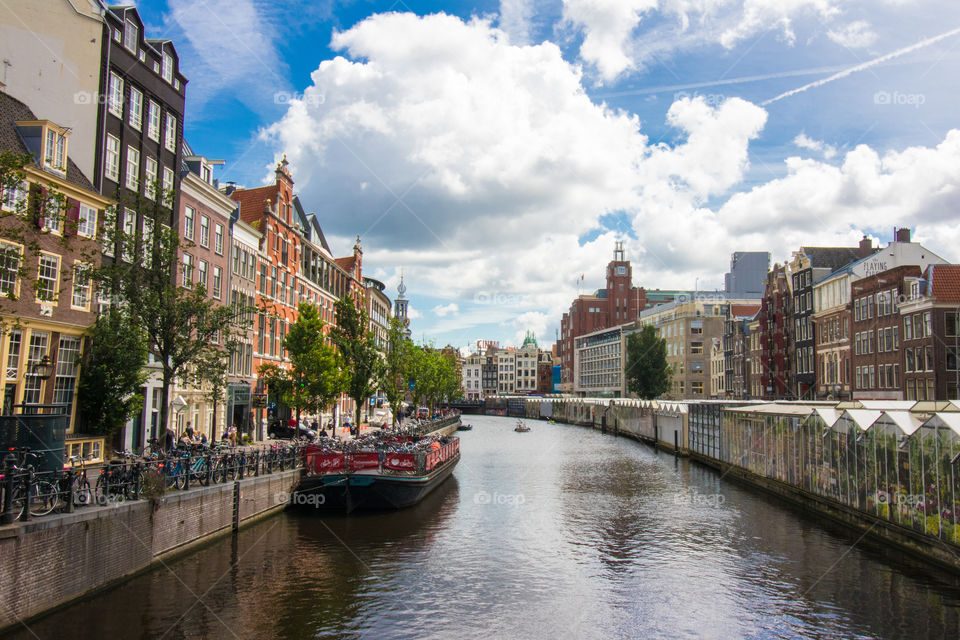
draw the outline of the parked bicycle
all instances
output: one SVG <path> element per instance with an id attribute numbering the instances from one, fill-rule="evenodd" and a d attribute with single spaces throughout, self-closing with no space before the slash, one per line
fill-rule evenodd
<path id="1" fill-rule="evenodd" d="M 33 452 L 28 448 L 12 448 L 8 450 L 18 458 L 11 469 L 13 477 L 13 488 L 11 496 L 11 503 L 16 514 L 15 519 L 22 519 L 25 509 L 29 509 L 29 515 L 39 517 L 50 513 L 59 505 L 59 493 L 55 482 L 51 482 L 51 477 L 49 473 L 37 473 L 33 461 L 41 461 L 41 456 Z M 0 481 L 5 493 L 8 489 L 8 479 L 5 474 L 0 474 Z"/>

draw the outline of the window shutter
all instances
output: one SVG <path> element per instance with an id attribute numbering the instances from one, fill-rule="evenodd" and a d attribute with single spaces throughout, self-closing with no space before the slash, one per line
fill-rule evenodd
<path id="1" fill-rule="evenodd" d="M 64 228 L 64 237 L 70 237 L 78 235 L 78 224 L 80 208 L 80 204 L 79 201 L 72 199 L 68 199 L 67 204 L 67 209 Z"/>

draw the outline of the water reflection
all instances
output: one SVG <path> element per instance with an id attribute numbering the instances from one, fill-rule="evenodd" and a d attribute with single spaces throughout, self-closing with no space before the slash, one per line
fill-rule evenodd
<path id="1" fill-rule="evenodd" d="M 400 512 L 346 517 L 283 515 L 260 523 L 157 570 L 30 625 L 37 637 L 58 637 L 68 627 L 71 637 L 214 638 L 403 637 L 637 637 L 642 638 L 955 637 L 960 627 L 958 589 L 886 556 L 886 550 L 838 533 L 779 502 L 721 479 L 715 472 L 629 441 L 574 427 L 532 421 L 533 433 L 514 434 L 510 419 L 475 418 L 475 430 L 462 434 L 463 458 L 452 478 L 416 508 Z M 13 637 L 35 637 L 21 629 Z"/>

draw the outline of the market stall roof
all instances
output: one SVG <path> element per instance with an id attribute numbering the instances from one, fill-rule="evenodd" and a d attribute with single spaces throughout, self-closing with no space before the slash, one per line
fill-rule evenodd
<path id="1" fill-rule="evenodd" d="M 875 428 L 880 428 L 883 432 L 895 435 L 912 435 L 921 426 L 922 422 L 918 416 L 908 411 L 898 410 L 896 411 L 885 411 L 881 417 L 875 421 Z"/>
<path id="2" fill-rule="evenodd" d="M 865 409 L 848 409 L 843 412 L 834 424 L 832 428 L 838 432 L 843 433 L 849 433 L 855 431 L 859 434 L 871 428 L 874 424 L 882 415 L 881 411 Z"/>
<path id="3" fill-rule="evenodd" d="M 949 430 L 954 439 L 960 439 L 960 413 L 949 411 L 951 412 L 937 412 L 922 424 L 923 429 L 944 428 Z"/>

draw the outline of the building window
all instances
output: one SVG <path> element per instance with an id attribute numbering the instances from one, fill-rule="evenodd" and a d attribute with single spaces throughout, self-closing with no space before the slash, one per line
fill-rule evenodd
<path id="1" fill-rule="evenodd" d="M 138 35 L 139 31 L 137 26 L 132 21 L 128 20 L 125 23 L 125 28 L 123 41 L 124 47 L 133 52 L 136 53 L 138 46 Z"/>
<path id="2" fill-rule="evenodd" d="M 79 337 L 73 336 L 61 336 L 57 355 L 56 376 L 54 384 L 53 403 L 58 404 L 63 404 L 67 406 L 66 413 L 71 414 L 78 371 L 81 341 Z"/>
<path id="3" fill-rule="evenodd" d="M 27 200 L 27 189 L 26 182 L 23 182 L 18 185 L 0 185 L 0 209 L 11 212 L 21 213 L 25 211 Z"/>
<path id="4" fill-rule="evenodd" d="M 46 133 L 44 156 L 44 161 L 45 165 L 58 171 L 62 172 L 66 170 L 66 137 L 60 132 L 47 126 Z"/>
<path id="5" fill-rule="evenodd" d="M 106 141 L 104 171 L 106 177 L 116 182 L 119 180 L 120 150 L 120 140 L 108 133 Z"/>
<path id="6" fill-rule="evenodd" d="M 198 261 L 198 276 L 197 281 L 205 290 L 207 287 L 207 262 L 202 259 Z"/>
<path id="7" fill-rule="evenodd" d="M 19 273 L 22 257 L 22 246 L 3 241 L 0 241 L 0 295 L 12 299 L 16 299 L 19 295 Z"/>
<path id="8" fill-rule="evenodd" d="M 19 371 L 20 357 L 22 341 L 22 332 L 18 329 L 9 330 L 8 355 L 6 365 L 6 378 L 10 380 L 15 380 L 20 378 Z"/>
<path id="9" fill-rule="evenodd" d="M 186 252 L 183 257 L 182 286 L 189 288 L 191 287 L 193 276 L 193 267 L 192 256 Z"/>
<path id="10" fill-rule="evenodd" d="M 59 275 L 60 257 L 52 254 L 42 253 L 39 258 L 39 263 L 37 284 L 37 302 L 55 303 L 57 298 Z"/>
<path id="11" fill-rule="evenodd" d="M 214 249 L 216 254 L 223 255 L 223 247 L 224 231 L 223 227 L 220 223 L 216 223 L 215 228 Z"/>
<path id="12" fill-rule="evenodd" d="M 221 298 L 222 288 L 222 272 L 221 267 L 215 266 L 213 269 L 212 294 L 214 298 L 219 299 Z"/>
<path id="13" fill-rule="evenodd" d="M 72 307 L 89 310 L 91 284 L 90 267 L 82 263 L 76 262 L 73 269 L 73 290 L 71 303 Z"/>
<path id="14" fill-rule="evenodd" d="M 151 100 L 148 105 L 148 129 L 147 133 L 149 138 L 159 143 L 161 117 L 161 109 L 159 104 Z"/>
<path id="15" fill-rule="evenodd" d="M 173 59 L 171 55 L 165 52 L 162 55 L 162 78 L 172 85 L 173 82 Z"/>
<path id="16" fill-rule="evenodd" d="M 121 240 L 121 258 L 129 263 L 132 259 L 132 252 L 136 239 L 135 235 L 136 231 L 136 212 L 128 209 L 123 213 L 123 234 Z"/>
<path id="17" fill-rule="evenodd" d="M 164 145 L 166 149 L 174 153 L 176 152 L 177 121 L 175 115 L 167 113 L 165 119 L 166 125 L 164 135 Z"/>
<path id="18" fill-rule="evenodd" d="M 209 230 L 210 224 L 208 216 L 200 216 L 200 235 L 199 242 L 202 247 L 209 247 Z"/>
<path id="19" fill-rule="evenodd" d="M 172 207 L 173 203 L 174 174 L 173 170 L 167 167 L 163 167 L 163 192 L 162 197 L 166 200 L 165 204 Z"/>
<path id="20" fill-rule="evenodd" d="M 97 211 L 87 205 L 81 204 L 79 208 L 77 223 L 77 233 L 79 236 L 93 238 L 96 234 Z"/>
<path id="21" fill-rule="evenodd" d="M 139 187 L 140 155 L 140 151 L 129 145 L 126 157 L 126 164 L 125 185 L 131 190 L 138 191 Z"/>
<path id="22" fill-rule="evenodd" d="M 130 105 L 128 119 L 129 124 L 139 132 L 142 127 L 142 121 L 143 95 L 141 91 L 131 86 L 130 89 Z"/>
<path id="23" fill-rule="evenodd" d="M 49 333 L 42 331 L 38 331 L 34 330 L 31 334 L 28 353 L 27 366 L 27 371 L 33 371 L 34 365 L 39 364 L 45 354 L 46 356 L 49 337 Z M 23 404 L 39 404 L 41 399 L 41 392 L 42 378 L 37 375 L 25 375 Z"/>
<path id="24" fill-rule="evenodd" d="M 185 206 L 184 211 L 184 237 L 188 240 L 194 240 L 194 220 L 195 216 L 194 209 L 189 206 Z"/>
<path id="25" fill-rule="evenodd" d="M 114 72 L 110 72 L 109 90 L 108 99 L 108 108 L 109 112 L 119 118 L 123 118 L 123 104 L 124 100 L 123 79 Z"/>
<path id="26" fill-rule="evenodd" d="M 154 200 L 156 191 L 158 165 L 157 160 L 151 157 L 147 157 L 145 160 L 145 185 L 144 192 L 146 197 L 151 200 Z"/>

